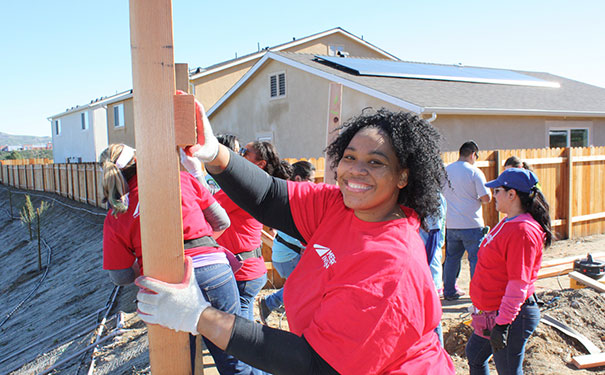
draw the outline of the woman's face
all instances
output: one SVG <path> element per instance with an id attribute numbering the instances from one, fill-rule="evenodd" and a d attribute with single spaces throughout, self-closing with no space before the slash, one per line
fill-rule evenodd
<path id="1" fill-rule="evenodd" d="M 495 201 L 495 206 L 496 210 L 504 214 L 508 214 L 513 201 L 516 196 L 516 192 L 512 189 L 507 191 L 502 187 L 498 187 L 493 189 L 493 197 Z"/>
<path id="2" fill-rule="evenodd" d="M 258 165 L 263 170 L 266 165 L 266 161 L 260 159 L 256 151 L 253 146 L 254 144 L 253 142 L 249 142 L 245 147 L 246 151 L 243 157 L 254 164 Z"/>
<path id="3" fill-rule="evenodd" d="M 355 211 L 356 216 L 362 220 L 372 222 L 388 220 L 395 214 L 401 212 L 397 203 L 399 191 L 407 185 L 407 170 L 403 170 L 400 166 L 395 152 L 388 138 L 377 128 L 364 128 L 355 135 L 346 148 L 337 168 L 337 181 L 342 192 L 345 205 Z"/>

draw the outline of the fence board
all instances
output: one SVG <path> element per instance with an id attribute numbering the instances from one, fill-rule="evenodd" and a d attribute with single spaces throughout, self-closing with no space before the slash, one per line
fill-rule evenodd
<path id="1" fill-rule="evenodd" d="M 87 203 L 87 197 L 88 193 L 86 177 L 86 165 L 89 163 L 84 163 L 82 164 L 77 164 L 76 166 L 77 174 L 78 196 L 77 200 L 83 203 Z"/>

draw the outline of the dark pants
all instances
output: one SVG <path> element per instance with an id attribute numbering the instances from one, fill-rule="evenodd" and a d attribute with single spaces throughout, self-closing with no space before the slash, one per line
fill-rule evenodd
<path id="1" fill-rule="evenodd" d="M 227 264 L 213 264 L 194 269 L 195 276 L 205 299 L 215 308 L 225 312 L 239 315 L 241 314 L 238 288 L 231 267 Z M 254 369 L 248 365 L 238 360 L 234 357 L 226 353 L 204 337 L 202 337 L 206 346 L 213 358 L 218 371 L 223 375 L 230 374 L 252 374 Z M 190 347 L 192 359 L 192 371 L 195 371 L 194 362 L 196 351 L 201 353 L 201 348 L 196 348 L 195 336 L 190 335 Z"/>
<path id="2" fill-rule="evenodd" d="M 499 375 L 523 375 L 522 367 L 526 342 L 537 326 L 540 319 L 540 311 L 536 301 L 524 303 L 519 313 L 509 328 L 508 343 L 506 347 L 494 354 L 494 360 Z M 492 349 L 489 340 L 481 337 L 473 333 L 468 342 L 466 348 L 466 353 L 471 375 L 489 375 L 488 361 L 492 353 Z"/>

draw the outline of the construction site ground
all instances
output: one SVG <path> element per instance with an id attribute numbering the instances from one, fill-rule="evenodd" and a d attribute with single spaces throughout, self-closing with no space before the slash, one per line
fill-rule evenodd
<path id="1" fill-rule="evenodd" d="M 10 212 L 8 187 L 0 185 L 0 296 L 0 374 L 84 373 L 105 374 L 150 374 L 146 328 L 136 315 L 136 286 L 123 287 L 117 293 L 108 313 L 105 307 L 111 304 L 114 288 L 102 268 L 102 227 L 105 211 L 51 194 L 30 192 L 35 208 L 44 200 L 53 204 L 42 220 L 42 269 L 38 271 L 37 240 L 30 241 L 27 227 L 16 218 L 24 200 L 24 191 L 11 189 L 12 217 Z M 584 335 L 601 350 L 605 350 L 605 297 L 590 288 L 571 289 L 568 275 L 538 280 L 537 294 L 546 302 L 553 301 L 545 313 Z M 569 364 L 573 355 L 589 354 L 579 342 L 541 323 L 528 342 L 524 367 L 525 374 L 605 374 L 605 367 L 580 370 Z M 457 301 L 443 301 L 443 319 L 445 347 L 452 356 L 458 374 L 469 373 L 463 349 L 472 330 L 464 323 L 468 318 L 467 310 L 471 303 L 467 295 Z M 558 241 L 543 254 L 545 260 L 605 251 L 605 234 L 578 239 Z M 273 313 L 269 319 L 269 325 L 288 329 L 286 315 Z M 464 260 L 458 285 L 468 293 L 468 263 Z M 207 352 L 204 358 L 204 374 L 218 374 Z M 99 334 L 99 322 L 106 316 L 103 331 Z M 260 293 L 265 294 L 272 292 L 269 288 Z M 95 348 L 95 340 L 102 340 Z"/>

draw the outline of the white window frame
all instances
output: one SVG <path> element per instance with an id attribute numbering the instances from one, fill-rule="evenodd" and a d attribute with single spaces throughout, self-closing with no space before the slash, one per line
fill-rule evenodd
<path id="1" fill-rule="evenodd" d="M 54 122 L 54 129 L 53 129 L 56 136 L 62 135 L 61 134 L 61 119 L 56 119 Z"/>
<path id="2" fill-rule="evenodd" d="M 114 106 L 113 109 L 114 128 L 121 128 L 125 126 L 124 119 L 124 105 L 125 104 L 121 103 Z M 116 119 L 116 109 L 118 111 L 117 122 Z"/>
<path id="3" fill-rule="evenodd" d="M 587 130 L 587 147 L 592 145 L 592 135 L 593 121 L 546 121 L 546 147 L 550 147 L 550 131 L 566 131 L 567 135 L 566 143 L 566 147 L 570 147 L 571 137 L 571 130 Z"/>
<path id="4" fill-rule="evenodd" d="M 279 71 L 281 72 L 277 72 L 269 74 L 269 96 L 270 100 L 281 99 L 285 98 L 287 95 L 287 81 L 286 72 L 284 71 Z M 272 96 L 271 87 L 271 82 L 273 77 L 275 77 L 276 81 L 276 86 L 277 94 L 276 96 Z M 284 92 L 282 93 L 281 94 L 279 80 L 280 75 L 283 75 L 284 79 Z"/>
<path id="5" fill-rule="evenodd" d="M 81 129 L 84 131 L 88 130 L 89 126 L 89 115 L 88 111 L 84 111 L 86 112 L 81 112 L 80 116 L 81 124 Z"/>
<path id="6" fill-rule="evenodd" d="M 344 52 L 344 45 L 333 44 L 329 44 L 331 45 L 328 45 L 328 56 L 338 56 L 337 52 Z"/>

